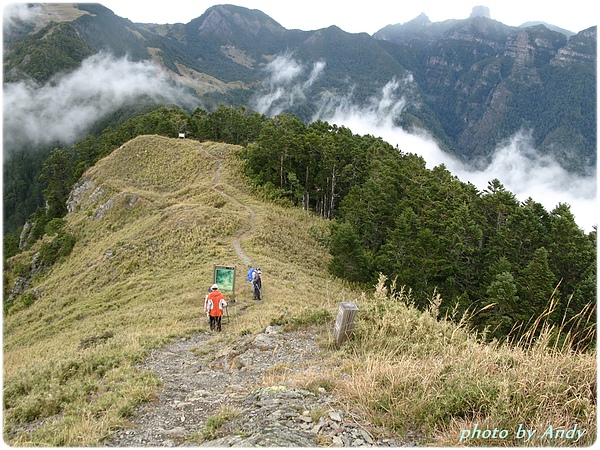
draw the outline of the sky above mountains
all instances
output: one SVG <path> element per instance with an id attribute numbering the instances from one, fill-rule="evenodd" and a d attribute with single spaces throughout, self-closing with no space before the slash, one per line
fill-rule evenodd
<path id="1" fill-rule="evenodd" d="M 300 1 L 264 0 L 235 0 L 231 1 L 199 0 L 143 1 L 129 0 L 98 1 L 119 16 L 141 23 L 186 23 L 201 15 L 212 5 L 225 3 L 260 10 L 288 29 L 314 30 L 336 25 L 348 32 L 354 33 L 365 32 L 372 34 L 389 24 L 406 23 L 424 12 L 433 23 L 449 19 L 465 19 L 469 17 L 474 6 L 485 5 L 490 9 L 490 17 L 507 25 L 517 26 L 530 21 L 541 21 L 561 27 L 575 33 L 598 24 L 599 12 L 598 2 L 591 0 L 571 0 L 567 2 L 549 2 L 545 0 L 485 0 L 481 2 L 474 0 L 422 0 L 418 2 L 411 2 L 399 0 L 379 0 L 359 1 L 337 0 L 304 0 Z"/>

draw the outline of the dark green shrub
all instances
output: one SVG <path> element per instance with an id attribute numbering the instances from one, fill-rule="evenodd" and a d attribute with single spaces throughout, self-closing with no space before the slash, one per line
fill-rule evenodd
<path id="1" fill-rule="evenodd" d="M 53 236 L 58 234 L 63 231 L 66 224 L 66 220 L 59 218 L 54 218 L 47 223 L 45 227 L 45 233 L 50 236 Z"/>

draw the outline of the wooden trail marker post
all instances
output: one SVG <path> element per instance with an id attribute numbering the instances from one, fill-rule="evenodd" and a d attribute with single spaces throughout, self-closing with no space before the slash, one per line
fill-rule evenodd
<path id="1" fill-rule="evenodd" d="M 345 342 L 350 337 L 353 332 L 355 318 L 359 310 L 355 303 L 351 302 L 341 302 L 339 307 L 333 334 L 335 341 L 338 346 Z"/>

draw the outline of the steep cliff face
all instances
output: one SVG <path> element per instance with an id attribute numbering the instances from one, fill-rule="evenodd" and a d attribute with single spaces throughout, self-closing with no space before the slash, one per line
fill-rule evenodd
<path id="1" fill-rule="evenodd" d="M 538 69 L 552 59 L 566 39 L 541 27 L 536 30 L 528 29 L 516 30 L 514 34 L 508 34 L 505 41 L 495 41 L 495 48 L 498 52 L 491 60 L 478 62 L 465 69 L 480 72 L 480 76 L 475 78 L 470 89 L 464 88 L 459 93 L 464 99 L 457 103 L 463 106 L 456 109 L 456 114 L 468 117 L 463 130 L 459 133 L 457 141 L 459 146 L 466 150 L 469 157 L 486 157 L 501 141 L 509 136 L 498 133 L 498 125 L 504 123 L 510 115 L 514 117 L 515 112 L 511 101 L 523 88 L 530 89 L 542 88 L 543 82 Z M 508 132 L 516 132 L 515 128 Z"/>
<path id="2" fill-rule="evenodd" d="M 496 147 L 520 130 L 531 131 L 537 147 L 557 157 L 564 166 L 571 168 L 595 165 L 595 128 L 590 121 L 573 119 L 582 116 L 595 118 L 595 103 L 580 91 L 585 90 L 595 100 L 596 27 L 585 30 L 567 39 L 566 35 L 541 25 L 526 27 L 510 27 L 490 19 L 483 14 L 460 21 L 450 21 L 432 24 L 424 14 L 406 24 L 389 26 L 376 33 L 375 38 L 393 42 L 403 47 L 412 57 L 403 60 L 407 69 L 416 74 L 415 78 L 424 91 L 426 101 L 435 112 L 448 138 L 448 144 L 466 159 L 488 158 Z M 556 100 L 563 94 L 569 93 L 569 99 Z"/>
<path id="3" fill-rule="evenodd" d="M 517 72 L 521 69 L 532 66 L 538 68 L 550 62 L 559 51 L 566 44 L 567 40 L 565 36 L 559 33 L 553 32 L 542 26 L 515 30 L 514 34 L 509 35 L 506 42 L 506 48 L 504 55 L 514 58 L 513 74 Z"/>
<path id="4" fill-rule="evenodd" d="M 566 67 L 571 64 L 582 64 L 594 69 L 596 65 L 597 39 L 597 28 L 593 27 L 582 31 L 569 39 L 568 43 L 557 52 L 550 64 L 556 66 Z"/>

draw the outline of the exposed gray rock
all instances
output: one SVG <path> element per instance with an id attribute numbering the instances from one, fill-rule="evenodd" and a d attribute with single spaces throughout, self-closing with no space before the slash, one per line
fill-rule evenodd
<path id="1" fill-rule="evenodd" d="M 68 212 L 73 212 L 81 203 L 83 196 L 93 188 L 94 184 L 93 180 L 86 177 L 82 177 L 75 185 L 72 190 L 69 196 L 68 200 L 66 204 Z"/>
<path id="2" fill-rule="evenodd" d="M 99 186 L 94 189 L 94 191 L 90 195 L 84 205 L 85 206 L 98 202 L 100 198 L 101 197 L 105 194 L 105 190 L 101 187 Z"/>
<path id="3" fill-rule="evenodd" d="M 317 443 L 314 435 L 291 428 L 285 427 L 278 423 L 273 423 L 262 428 L 250 436 L 245 438 L 240 435 L 231 435 L 215 440 L 203 443 L 201 447 L 221 447 L 225 446 L 242 447 L 316 447 Z"/>
<path id="4" fill-rule="evenodd" d="M 95 219 L 99 220 L 102 219 L 106 212 L 110 211 L 114 206 L 116 201 L 116 197 L 114 197 L 110 199 L 105 203 L 97 210 L 95 215 Z"/>
<path id="5" fill-rule="evenodd" d="M 20 235 L 19 245 L 19 249 L 23 249 L 28 243 L 32 236 L 33 229 L 35 225 L 35 222 L 27 221 L 24 225 L 22 231 Z"/>
<path id="6" fill-rule="evenodd" d="M 472 8 L 472 12 L 471 13 L 470 18 L 481 17 L 491 18 L 490 14 L 490 10 L 488 7 L 479 5 L 481 6 L 476 6 Z"/>
<path id="7" fill-rule="evenodd" d="M 118 200 L 123 199 L 124 203 L 122 205 L 124 209 L 129 210 L 132 208 L 139 199 L 139 196 L 136 194 L 123 193 L 111 198 L 106 202 L 96 211 L 95 217 L 98 221 L 103 218 L 106 212 L 110 211 L 114 207 Z"/>
<path id="8" fill-rule="evenodd" d="M 31 281 L 36 274 L 45 268 L 39 260 L 40 252 L 34 253 L 34 255 L 30 263 L 29 268 L 29 272 L 23 276 L 17 278 L 9 296 L 6 302 L 10 302 L 20 295 L 22 295 L 28 288 Z"/>

